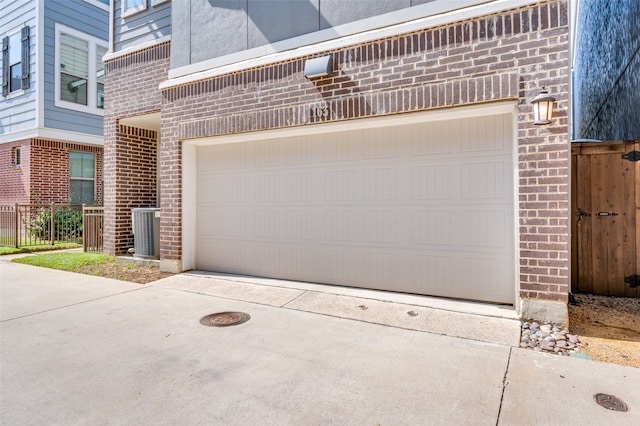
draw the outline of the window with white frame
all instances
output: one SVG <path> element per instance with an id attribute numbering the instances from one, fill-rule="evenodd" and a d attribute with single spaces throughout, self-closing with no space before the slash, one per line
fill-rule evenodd
<path id="1" fill-rule="evenodd" d="M 151 0 L 153 6 L 159 5 L 165 3 L 166 3 L 171 0 Z"/>
<path id="2" fill-rule="evenodd" d="M 70 202 L 73 204 L 89 204 L 95 202 L 95 156 L 93 153 L 79 152 L 69 152 L 70 166 Z"/>
<path id="3" fill-rule="evenodd" d="M 147 0 L 121 0 L 121 11 L 122 17 L 127 17 L 147 9 Z"/>
<path id="4" fill-rule="evenodd" d="M 104 66 L 102 59 L 108 49 L 105 41 L 56 23 L 56 106 L 69 109 L 103 115 L 104 101 Z"/>
<path id="5" fill-rule="evenodd" d="M 9 92 L 13 92 L 22 89 L 21 84 L 22 66 L 20 32 L 9 36 L 9 72 L 10 76 L 9 85 Z"/>
<path id="6" fill-rule="evenodd" d="M 101 58 L 107 53 L 107 49 L 103 47 L 97 47 L 96 64 L 97 93 L 97 99 L 96 104 L 97 108 L 104 109 L 104 64 Z"/>
<path id="7" fill-rule="evenodd" d="M 2 95 L 6 97 L 13 93 L 28 89 L 30 86 L 30 73 L 29 69 L 30 53 L 30 27 L 25 26 L 20 29 L 2 38 Z"/>
<path id="8" fill-rule="evenodd" d="M 85 2 L 93 5 L 102 9 L 106 11 L 109 11 L 110 0 L 84 0 Z"/>

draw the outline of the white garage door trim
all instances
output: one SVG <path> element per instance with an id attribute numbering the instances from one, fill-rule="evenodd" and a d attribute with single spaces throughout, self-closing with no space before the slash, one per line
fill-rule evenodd
<path id="1" fill-rule="evenodd" d="M 471 107 L 460 107 L 444 110 L 420 113 L 413 113 L 375 118 L 371 118 L 335 123 L 330 123 L 258 132 L 240 134 L 183 141 L 183 266 L 184 270 L 193 269 L 196 265 L 196 218 L 197 164 L 196 157 L 197 147 L 202 146 L 245 142 L 287 137 L 365 129 L 411 124 L 418 122 L 430 122 L 470 117 L 478 117 L 509 113 L 513 116 L 513 152 L 512 164 L 517 165 L 517 156 L 516 141 L 517 133 L 515 117 L 517 117 L 517 105 L 513 102 L 497 103 Z M 513 267 L 514 299 L 514 305 L 518 296 L 519 281 L 518 264 L 518 224 L 517 217 L 513 217 L 513 250 L 515 263 Z M 513 191 L 512 198 L 514 203 L 512 211 L 517 213 L 517 185 L 518 179 L 517 168 L 513 167 Z"/>

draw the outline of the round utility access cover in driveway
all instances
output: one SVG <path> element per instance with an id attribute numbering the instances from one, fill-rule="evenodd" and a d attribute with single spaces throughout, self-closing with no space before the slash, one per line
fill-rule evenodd
<path id="1" fill-rule="evenodd" d="M 205 326 L 222 327 L 237 325 L 244 323 L 250 319 L 250 315 L 246 313 L 240 312 L 221 312 L 208 315 L 201 318 L 200 323 Z"/>
<path id="2" fill-rule="evenodd" d="M 617 411 L 624 412 L 628 411 L 628 407 L 626 403 L 619 398 L 615 396 L 607 394 L 600 393 L 593 396 L 597 404 L 605 408 L 613 411 Z"/>

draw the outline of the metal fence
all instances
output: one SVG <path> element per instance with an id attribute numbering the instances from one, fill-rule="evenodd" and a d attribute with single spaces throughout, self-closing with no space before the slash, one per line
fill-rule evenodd
<path id="1" fill-rule="evenodd" d="M 103 237 L 104 213 L 104 207 L 88 206 L 83 206 L 83 233 L 84 237 L 83 242 L 83 248 L 84 252 L 102 252 L 104 240 Z"/>
<path id="2" fill-rule="evenodd" d="M 4 246 L 17 247 L 17 240 L 18 230 L 17 226 L 18 222 L 16 219 L 16 210 L 15 205 L 0 205 L 0 246 Z"/>
<path id="3" fill-rule="evenodd" d="M 83 243 L 83 214 L 82 205 L 62 204 L 14 204 L 0 206 L 0 246 L 22 247 L 26 246 L 51 245 L 62 243 Z"/>

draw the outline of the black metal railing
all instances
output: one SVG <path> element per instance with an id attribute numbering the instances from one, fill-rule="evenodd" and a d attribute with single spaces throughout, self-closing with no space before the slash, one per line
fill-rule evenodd
<path id="1" fill-rule="evenodd" d="M 0 246 L 23 247 L 43 245 L 54 245 L 62 243 L 73 243 L 82 244 L 83 238 L 83 206 L 70 204 L 13 204 L 13 205 L 0 205 Z"/>

